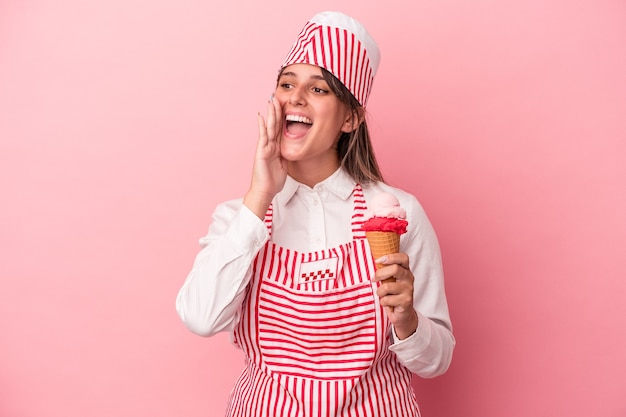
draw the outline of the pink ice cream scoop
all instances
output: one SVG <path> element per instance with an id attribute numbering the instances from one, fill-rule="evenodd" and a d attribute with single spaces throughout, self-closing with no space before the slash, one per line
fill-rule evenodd
<path id="1" fill-rule="evenodd" d="M 402 219 L 406 219 L 406 211 L 401 207 L 397 198 L 392 193 L 382 192 L 373 197 L 369 205 L 369 209 L 365 219 L 373 217 L 380 217 Z"/>
<path id="2" fill-rule="evenodd" d="M 369 204 L 369 208 L 365 216 L 365 221 L 362 227 L 364 231 L 394 232 L 399 235 L 405 233 L 407 224 L 406 217 L 406 211 L 401 207 L 397 198 L 393 195 L 386 192 L 375 195 Z"/>

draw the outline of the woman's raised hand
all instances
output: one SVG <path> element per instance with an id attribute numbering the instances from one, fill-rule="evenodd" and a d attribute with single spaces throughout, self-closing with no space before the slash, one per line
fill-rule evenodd
<path id="1" fill-rule="evenodd" d="M 280 154 L 280 141 L 283 119 L 280 103 L 273 96 L 268 103 L 268 110 L 267 123 L 259 113 L 258 118 L 259 135 L 256 152 L 250 188 L 244 198 L 244 204 L 260 218 L 263 219 L 274 196 L 283 188 L 287 175 L 286 165 Z"/>

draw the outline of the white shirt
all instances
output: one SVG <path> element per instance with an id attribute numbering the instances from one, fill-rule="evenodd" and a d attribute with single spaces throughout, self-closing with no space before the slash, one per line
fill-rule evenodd
<path id="1" fill-rule="evenodd" d="M 200 240 L 201 249 L 187 278 L 177 296 L 176 307 L 180 318 L 191 331 L 202 336 L 210 336 L 222 331 L 232 331 L 239 320 L 239 308 L 245 296 L 245 290 L 252 276 L 251 266 L 256 255 L 269 238 L 267 225 L 242 204 L 242 198 L 220 204 L 216 207 L 208 234 Z M 394 343 L 390 348 L 408 369 L 423 377 L 433 377 L 445 372 L 449 366 L 455 344 L 445 294 L 440 251 L 435 233 L 423 209 L 415 197 L 401 190 L 381 183 L 363 186 L 366 203 L 379 192 L 389 192 L 396 196 L 407 213 L 407 233 L 401 236 L 400 251 L 409 255 L 410 268 L 414 276 L 414 307 L 418 315 L 419 324 L 415 333 L 403 341 L 394 336 Z M 351 220 L 353 209 L 352 193 L 356 182 L 340 168 L 327 179 L 311 188 L 288 177 L 284 187 L 273 199 L 272 239 L 277 245 L 303 252 L 310 252 L 352 241 Z"/>

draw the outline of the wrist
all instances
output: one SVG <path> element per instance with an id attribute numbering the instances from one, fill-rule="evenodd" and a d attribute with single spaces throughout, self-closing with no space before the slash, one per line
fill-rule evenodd
<path id="1" fill-rule="evenodd" d="M 415 333 L 419 324 L 418 314 L 413 309 L 413 313 L 410 318 L 407 318 L 407 320 L 401 323 L 396 323 L 394 326 L 395 333 L 399 340 L 403 340 L 409 337 Z"/>
<path id="2" fill-rule="evenodd" d="M 267 193 L 254 191 L 255 190 L 249 190 L 246 194 L 243 199 L 243 204 L 258 217 L 263 220 L 273 198 L 273 195 Z"/>

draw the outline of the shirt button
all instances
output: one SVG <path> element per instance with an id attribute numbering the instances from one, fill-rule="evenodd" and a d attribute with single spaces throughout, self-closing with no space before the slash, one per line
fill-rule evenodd
<path id="1" fill-rule="evenodd" d="M 318 200 L 316 199 L 313 200 L 313 205 L 316 206 L 319 204 Z"/>

